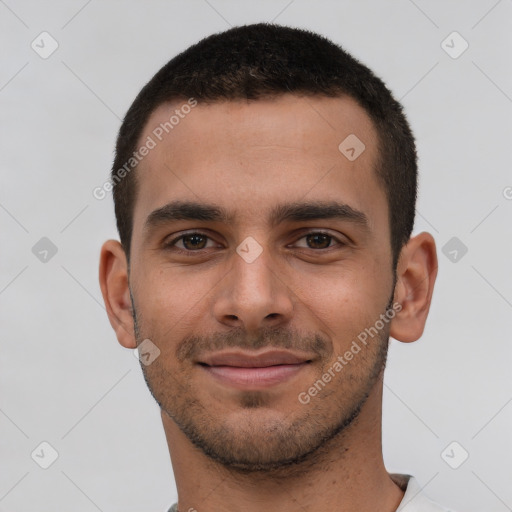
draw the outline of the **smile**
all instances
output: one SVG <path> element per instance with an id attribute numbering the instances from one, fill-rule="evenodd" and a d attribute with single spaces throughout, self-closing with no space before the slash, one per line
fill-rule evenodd
<path id="1" fill-rule="evenodd" d="M 198 362 L 201 368 L 213 378 L 225 384 L 243 389 L 261 389 L 282 383 L 290 379 L 311 363 L 311 358 L 306 355 L 285 351 L 277 351 L 273 350 L 257 354 L 245 352 L 223 352 L 204 357 Z"/>

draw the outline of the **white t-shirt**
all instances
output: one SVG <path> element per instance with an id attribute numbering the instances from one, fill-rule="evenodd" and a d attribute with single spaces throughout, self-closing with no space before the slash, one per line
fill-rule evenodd
<path id="1" fill-rule="evenodd" d="M 405 493 L 399 506 L 395 512 L 455 512 L 432 501 L 426 497 L 416 479 L 410 475 L 394 474 L 389 474 L 393 480 Z"/>
<path id="2" fill-rule="evenodd" d="M 447 508 L 441 506 L 427 498 L 423 493 L 418 483 L 415 478 L 409 475 L 395 474 L 389 474 L 393 480 L 405 493 L 401 502 L 396 512 L 455 512 Z M 168 512 L 178 512 L 177 504 L 174 504 L 169 510 Z"/>

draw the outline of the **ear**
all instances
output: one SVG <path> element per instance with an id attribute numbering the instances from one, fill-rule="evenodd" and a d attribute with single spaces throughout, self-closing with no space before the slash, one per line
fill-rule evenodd
<path id="1" fill-rule="evenodd" d="M 395 289 L 394 302 L 401 304 L 401 309 L 393 318 L 390 328 L 390 336 L 402 342 L 409 342 L 416 341 L 422 335 L 429 310 L 438 269 L 438 265 L 435 242 L 430 233 L 423 232 L 411 238 L 401 251 L 397 267 L 397 283 Z"/>
<path id="2" fill-rule="evenodd" d="M 128 268 L 126 256 L 121 244 L 117 241 L 113 240 L 108 240 L 103 244 L 100 257 L 99 280 L 102 293 L 110 323 L 116 333 L 117 339 L 122 346 L 128 348 L 136 348 L 136 344 L 132 311 L 128 280 Z"/>

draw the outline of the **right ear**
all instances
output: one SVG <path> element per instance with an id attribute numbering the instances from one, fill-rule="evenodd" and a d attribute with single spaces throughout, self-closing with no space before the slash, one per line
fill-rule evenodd
<path id="1" fill-rule="evenodd" d="M 121 345 L 126 348 L 136 348 L 136 343 L 129 286 L 128 281 L 128 266 L 126 256 L 121 244 L 115 240 L 108 240 L 103 245 L 101 251 L 100 260 L 99 277 L 100 285 L 109 320 L 116 334 L 118 340 Z"/>

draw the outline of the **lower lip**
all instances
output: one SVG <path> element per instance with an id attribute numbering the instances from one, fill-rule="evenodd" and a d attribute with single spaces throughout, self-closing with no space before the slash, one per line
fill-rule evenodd
<path id="1" fill-rule="evenodd" d="M 308 364 L 306 362 L 298 364 L 278 365 L 275 366 L 251 368 L 245 367 L 219 366 L 202 366 L 202 368 L 215 378 L 227 384 L 239 387 L 252 389 L 272 386 L 287 381 L 303 369 Z"/>

